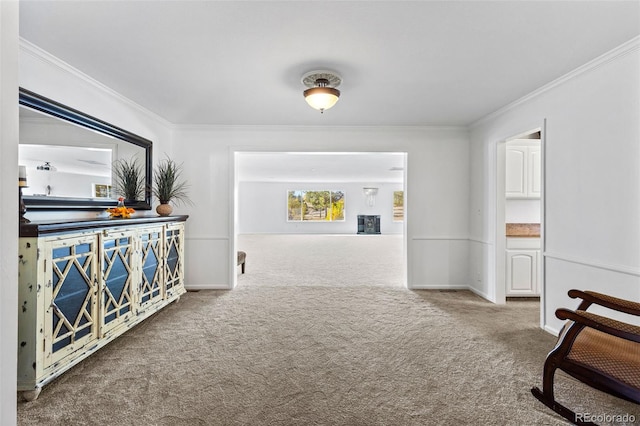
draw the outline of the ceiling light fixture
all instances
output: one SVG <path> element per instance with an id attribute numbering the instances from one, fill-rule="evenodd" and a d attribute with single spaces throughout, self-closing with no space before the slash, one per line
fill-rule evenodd
<path id="1" fill-rule="evenodd" d="M 36 167 L 37 170 L 48 171 L 57 171 L 57 169 L 55 166 L 51 165 L 49 161 L 47 161 L 43 164 Z"/>
<path id="2" fill-rule="evenodd" d="M 340 95 L 340 91 L 335 88 L 341 84 L 342 80 L 340 76 L 335 72 L 323 70 L 309 72 L 303 75 L 302 82 L 308 89 L 303 92 L 306 102 L 313 108 L 318 110 L 322 113 L 336 104 Z"/>

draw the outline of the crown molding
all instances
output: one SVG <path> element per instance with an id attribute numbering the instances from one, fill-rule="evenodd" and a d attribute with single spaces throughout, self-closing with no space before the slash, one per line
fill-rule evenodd
<path id="1" fill-rule="evenodd" d="M 241 125 L 209 124 L 177 124 L 169 121 L 119 93 L 43 49 L 23 38 L 19 39 L 20 51 L 48 64 L 52 65 L 92 86 L 138 111 L 158 123 L 173 131 L 252 131 L 271 132 L 294 131 L 327 131 L 331 132 L 342 131 L 386 131 L 390 132 L 405 131 L 419 132 L 428 131 L 468 131 L 467 125 L 438 125 L 374 126 L 350 125 L 338 126 L 300 125 Z"/>
<path id="2" fill-rule="evenodd" d="M 498 117 L 526 102 L 541 95 L 546 92 L 567 82 L 581 75 L 596 69 L 604 65 L 628 54 L 640 49 L 640 36 L 636 36 L 630 40 L 596 58 L 560 77 L 548 83 L 513 102 L 475 121 L 467 126 L 471 129 Z"/>
<path id="3" fill-rule="evenodd" d="M 359 131 L 363 132 L 370 131 L 396 133 L 400 131 L 422 132 L 427 131 L 443 131 L 468 132 L 468 126 L 464 125 L 454 126 L 387 126 L 339 125 L 333 126 L 311 125 L 243 125 L 233 124 L 229 125 L 223 124 L 175 124 L 174 129 L 178 131 L 236 131 L 269 132 L 298 131 L 306 132 L 311 131 L 339 132 L 352 131 Z"/>
<path id="4" fill-rule="evenodd" d="M 174 129 L 174 125 L 165 119 L 126 97 L 67 63 L 48 52 L 25 39 L 20 36 L 19 43 L 20 51 L 25 53 L 47 64 L 52 65 L 73 76 L 81 80 L 121 102 L 126 104 L 152 120 L 170 129 Z"/>

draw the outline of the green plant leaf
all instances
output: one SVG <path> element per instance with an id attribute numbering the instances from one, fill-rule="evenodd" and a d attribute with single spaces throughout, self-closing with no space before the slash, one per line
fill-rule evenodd
<path id="1" fill-rule="evenodd" d="M 181 178 L 183 165 L 178 163 L 167 157 L 158 163 L 154 170 L 153 179 L 153 186 L 152 191 L 154 196 L 162 203 L 167 203 L 172 202 L 192 204 L 188 196 L 188 184 Z"/>
<path id="2" fill-rule="evenodd" d="M 143 166 L 139 163 L 137 157 L 130 160 L 124 159 L 120 159 L 114 162 L 113 167 L 113 171 L 116 189 L 117 193 L 128 200 L 139 200 L 144 198 L 145 187 Z"/>

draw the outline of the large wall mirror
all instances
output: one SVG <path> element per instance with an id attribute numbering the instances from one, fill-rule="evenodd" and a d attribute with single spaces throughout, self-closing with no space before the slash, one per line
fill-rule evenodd
<path id="1" fill-rule="evenodd" d="M 142 189 L 135 198 L 126 200 L 126 206 L 144 210 L 151 209 L 152 155 L 152 142 L 115 126 L 24 89 L 20 88 L 19 98 L 20 108 L 19 116 L 20 120 L 19 162 L 26 174 L 27 187 L 23 188 L 23 200 L 27 209 L 101 209 L 115 206 L 120 195 L 114 166 L 125 163 L 138 165 L 142 180 Z"/>

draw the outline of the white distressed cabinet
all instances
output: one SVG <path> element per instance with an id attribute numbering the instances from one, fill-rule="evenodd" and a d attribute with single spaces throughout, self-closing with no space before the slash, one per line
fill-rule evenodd
<path id="1" fill-rule="evenodd" d="M 529 145 L 515 145 L 511 143 L 507 144 L 505 156 L 506 169 L 505 184 L 505 194 L 507 198 L 519 198 L 521 199 L 540 198 L 541 192 L 541 148 L 538 142 L 530 142 Z"/>
<path id="2" fill-rule="evenodd" d="M 184 294 L 184 224 L 186 215 L 167 218 L 150 218 L 21 224 L 19 250 L 18 383 L 18 389 L 26 400 L 33 400 L 39 395 L 41 387 L 132 327 Z"/>

